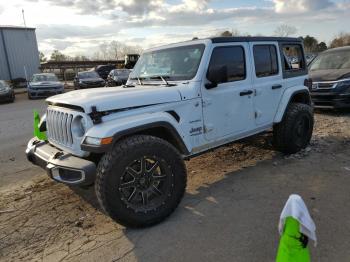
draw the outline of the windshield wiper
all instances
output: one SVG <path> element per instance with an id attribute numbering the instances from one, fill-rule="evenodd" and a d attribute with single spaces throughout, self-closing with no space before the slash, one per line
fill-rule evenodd
<path id="1" fill-rule="evenodd" d="M 165 79 L 167 78 L 171 78 L 168 76 L 157 75 L 149 77 L 151 79 L 160 79 L 164 82 L 166 86 L 174 86 L 177 84 L 173 84 L 167 83 L 169 82 Z"/>
<path id="2" fill-rule="evenodd" d="M 138 76 L 137 78 L 139 85 L 143 85 L 143 84 L 140 78 Z"/>

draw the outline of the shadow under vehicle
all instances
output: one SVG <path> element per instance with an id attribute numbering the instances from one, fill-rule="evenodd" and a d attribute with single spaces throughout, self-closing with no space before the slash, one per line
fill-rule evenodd
<path id="1" fill-rule="evenodd" d="M 43 73 L 39 74 L 34 74 L 30 81 L 28 82 L 27 86 L 28 98 L 30 99 L 44 97 L 48 97 L 53 95 L 62 94 L 64 91 L 64 85 L 58 79 L 55 74 L 51 73 Z"/>
<path id="2" fill-rule="evenodd" d="M 100 77 L 96 71 L 82 71 L 84 72 L 78 72 L 74 79 L 74 89 L 84 89 L 89 88 L 104 87 L 105 85 L 105 81 Z"/>
<path id="3" fill-rule="evenodd" d="M 5 81 L 1 80 L 0 81 L 0 102 L 5 102 L 3 101 L 10 102 L 14 102 L 15 98 L 15 94 L 13 88 L 8 84 Z"/>
<path id="4" fill-rule="evenodd" d="M 311 93 L 312 99 L 316 108 L 350 108 L 350 47 L 341 47 L 328 50 L 322 53 L 315 58 L 310 65 L 309 74 L 313 82 Z"/>

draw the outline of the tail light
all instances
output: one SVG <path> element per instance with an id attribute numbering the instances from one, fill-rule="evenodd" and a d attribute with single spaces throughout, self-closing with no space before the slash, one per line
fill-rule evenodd
<path id="1" fill-rule="evenodd" d="M 312 83 L 313 83 L 311 78 L 307 78 L 309 79 L 305 79 L 304 82 L 304 86 L 308 87 L 309 91 L 313 90 L 312 89 Z"/>

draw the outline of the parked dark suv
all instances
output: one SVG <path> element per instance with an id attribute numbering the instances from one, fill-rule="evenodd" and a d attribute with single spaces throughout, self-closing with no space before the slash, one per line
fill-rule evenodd
<path id="1" fill-rule="evenodd" d="M 350 47 L 342 47 L 328 50 L 317 56 L 313 61 L 310 66 L 309 74 L 313 82 L 311 94 L 315 107 L 322 108 L 350 108 Z"/>
<path id="2" fill-rule="evenodd" d="M 77 89 L 81 89 L 99 87 L 104 87 L 105 85 L 105 81 L 94 71 L 86 71 L 77 73 L 74 79 L 74 88 Z"/>
<path id="3" fill-rule="evenodd" d="M 106 80 L 110 72 L 114 69 L 116 69 L 116 66 L 114 65 L 109 64 L 107 65 L 99 65 L 94 68 L 94 71 L 96 71 L 102 79 Z"/>
<path id="4" fill-rule="evenodd" d="M 129 77 L 131 70 L 127 69 L 113 69 L 109 74 L 106 82 L 106 86 L 117 86 L 121 85 L 126 84 L 127 81 Z"/>

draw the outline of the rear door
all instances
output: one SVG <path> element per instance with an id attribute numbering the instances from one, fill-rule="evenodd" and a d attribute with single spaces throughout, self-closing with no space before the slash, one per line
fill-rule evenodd
<path id="1" fill-rule="evenodd" d="M 266 126 L 272 124 L 282 95 L 284 91 L 285 87 L 282 76 L 281 61 L 279 53 L 279 47 L 277 42 L 250 42 L 250 49 L 253 60 L 252 80 L 255 91 L 254 101 L 255 119 L 256 126 Z"/>

